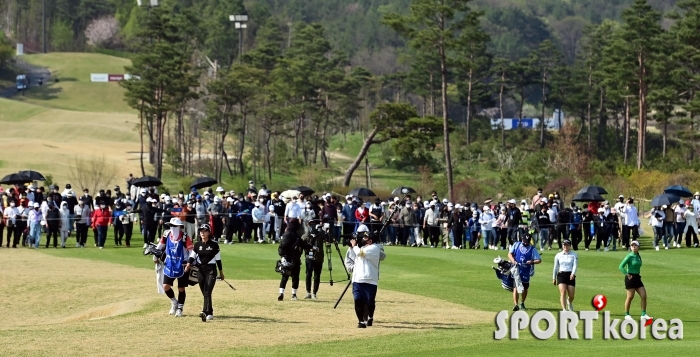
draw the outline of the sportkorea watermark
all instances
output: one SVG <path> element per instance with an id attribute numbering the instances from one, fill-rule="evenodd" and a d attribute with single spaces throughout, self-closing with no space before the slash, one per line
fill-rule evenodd
<path id="1" fill-rule="evenodd" d="M 580 339 L 577 328 L 579 323 L 583 322 L 583 340 L 590 340 L 594 338 L 594 322 L 599 320 L 599 311 L 559 311 L 557 317 L 551 311 L 539 310 L 530 317 L 525 311 L 515 311 L 509 317 L 509 312 L 505 310 L 498 313 L 495 319 L 496 330 L 494 334 L 494 340 L 501 340 L 508 337 L 512 340 L 518 340 L 520 330 L 529 329 L 533 337 L 539 340 L 545 340 L 555 337 L 561 340 L 570 339 Z M 646 327 L 651 326 L 649 333 L 654 340 L 662 340 L 666 339 L 675 340 L 683 339 L 683 322 L 677 318 L 667 321 L 663 319 L 612 319 L 609 311 L 604 311 L 602 322 L 602 340 L 629 340 L 636 339 L 645 340 L 648 336 Z M 544 330 L 540 328 L 540 322 L 545 321 L 547 326 Z"/>

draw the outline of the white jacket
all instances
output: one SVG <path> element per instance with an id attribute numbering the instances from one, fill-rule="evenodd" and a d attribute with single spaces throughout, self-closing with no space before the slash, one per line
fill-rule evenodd
<path id="1" fill-rule="evenodd" d="M 71 231 L 70 212 L 67 207 L 67 203 L 62 201 L 61 206 L 61 207 L 59 211 L 61 219 L 61 226 L 60 230 L 66 232 Z"/>
<path id="2" fill-rule="evenodd" d="M 695 233 L 697 234 L 699 232 L 697 220 L 697 214 L 694 212 L 689 211 L 691 210 L 686 210 L 686 212 L 684 212 L 684 217 L 686 221 L 687 222 L 684 230 L 684 234 L 688 232 L 689 227 L 693 228 Z"/>
<path id="3" fill-rule="evenodd" d="M 382 251 L 382 247 L 377 244 L 372 244 L 361 248 L 356 246 L 352 249 L 356 256 L 354 262 L 352 282 L 355 283 L 366 283 L 374 285 L 378 285 L 379 273 L 379 262 L 385 258 L 385 255 Z"/>

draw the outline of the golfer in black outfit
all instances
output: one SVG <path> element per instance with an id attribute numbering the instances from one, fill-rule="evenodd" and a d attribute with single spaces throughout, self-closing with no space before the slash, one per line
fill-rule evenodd
<path id="1" fill-rule="evenodd" d="M 204 300 L 202 312 L 199 315 L 204 322 L 213 320 L 213 315 L 212 294 L 216 280 L 216 271 L 219 270 L 219 278 L 223 280 L 224 276 L 222 268 L 219 245 L 211 239 L 211 228 L 208 224 L 204 224 L 199 227 L 200 241 L 194 245 L 195 258 L 190 258 L 190 263 L 195 263 L 199 269 L 198 278 L 199 287 L 203 295 Z"/>
<path id="2" fill-rule="evenodd" d="M 323 268 L 324 258 L 324 253 L 321 248 L 317 252 L 311 249 L 306 251 L 306 289 L 307 293 L 305 299 L 316 299 L 316 295 L 319 289 L 320 281 L 320 276 Z M 316 219 L 309 221 L 312 228 L 309 233 L 304 235 L 303 239 L 310 245 L 316 247 L 322 247 L 326 238 L 326 234 L 322 229 L 320 220 Z M 313 278 L 313 294 L 311 288 L 312 276 Z"/>
<path id="3" fill-rule="evenodd" d="M 285 232 L 282 237 L 278 250 L 278 254 L 287 261 L 292 263 L 291 272 L 293 293 L 292 294 L 292 300 L 298 300 L 296 293 L 299 284 L 299 280 L 301 260 L 301 256 L 305 250 L 313 249 L 317 253 L 319 249 L 303 241 L 297 232 L 300 230 L 300 224 L 298 220 L 294 219 L 289 221 L 289 223 Z M 289 275 L 282 275 L 280 283 L 280 294 L 278 297 L 278 301 L 283 301 L 284 297 L 284 291 L 289 278 Z"/>

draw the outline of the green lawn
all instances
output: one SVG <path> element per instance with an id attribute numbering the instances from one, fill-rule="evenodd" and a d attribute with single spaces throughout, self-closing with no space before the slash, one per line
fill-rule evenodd
<path id="1" fill-rule="evenodd" d="M 102 112 L 134 112 L 127 105 L 123 98 L 123 90 L 117 82 L 99 83 L 90 82 L 90 73 L 124 74 L 124 66 L 131 64 L 128 59 L 93 53 L 49 53 L 23 56 L 23 60 L 30 64 L 49 68 L 54 79 L 59 78 L 58 84 L 53 80 L 47 82 L 41 87 L 32 89 L 27 92 L 25 97 L 16 97 L 16 99 L 32 103 L 55 108 L 79 111 Z"/>
<path id="2" fill-rule="evenodd" d="M 307 356 L 348 355 L 417 356 L 433 355 L 446 356 L 501 356 L 513 351 L 527 351 L 527 355 L 566 356 L 633 356 L 643 352 L 655 356 L 690 356 L 700 354 L 700 321 L 695 314 L 700 307 L 693 281 L 700 261 L 700 249 L 676 249 L 658 252 L 651 250 L 649 238 L 643 238 L 641 254 L 644 260 L 642 275 L 649 294 L 648 314 L 656 318 L 681 318 L 684 322 L 684 339 L 659 341 L 651 339 L 627 341 L 606 341 L 601 338 L 602 321 L 595 323 L 593 340 L 561 341 L 554 339 L 540 341 L 533 339 L 528 331 L 521 331 L 519 341 L 493 341 L 493 324 L 481 324 L 464 327 L 447 326 L 433 330 L 364 339 L 360 341 L 326 341 L 322 331 L 318 331 L 318 344 L 296 344 L 292 341 L 278 346 L 221 350 L 214 354 L 222 356 L 253 355 L 259 356 L 302 355 Z M 493 313 L 512 307 L 511 294 L 502 289 L 491 268 L 493 257 L 504 252 L 386 247 L 387 258 L 381 267 L 380 291 L 384 289 L 438 299 Z M 626 252 L 587 252 L 579 250 L 580 265 L 575 309 L 590 310 L 590 299 L 598 293 L 608 297 L 607 310 L 617 318 L 622 318 L 625 293 L 622 274 L 616 269 Z M 228 279 L 235 285 L 237 280 L 270 279 L 270 294 L 275 294 L 276 281 L 279 277 L 272 268 L 277 257 L 277 245 L 238 244 L 222 247 L 222 255 Z M 142 239 L 137 235 L 133 248 L 113 247 L 110 237 L 105 250 L 97 252 L 96 248 L 55 250 L 39 250 L 46 255 L 86 259 L 85 268 L 89 269 L 90 261 L 102 260 L 151 270 L 151 259 L 143 257 L 138 244 Z M 532 278 L 528 306 L 530 312 L 541 309 L 559 310 L 558 291 L 551 284 L 551 273 L 554 251 L 544 251 L 542 264 L 537 267 L 537 274 Z M 632 314 L 638 318 L 640 311 L 638 298 L 633 302 Z M 286 331 L 276 331 L 273 323 L 259 326 L 283 335 Z M 377 305 L 377 321 L 381 320 L 382 305 Z M 347 329 L 355 329 L 355 321 L 348 321 Z M 328 280 L 326 270 L 321 280 Z M 336 278 L 340 275 L 335 264 Z M 336 252 L 333 263 L 338 264 Z M 578 330 L 582 334 L 582 322 Z M 92 236 L 87 242 L 92 245 Z"/>

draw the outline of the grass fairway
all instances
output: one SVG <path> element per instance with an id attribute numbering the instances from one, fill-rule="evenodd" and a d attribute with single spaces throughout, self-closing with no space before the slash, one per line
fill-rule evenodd
<path id="1" fill-rule="evenodd" d="M 641 353 L 653 356 L 691 356 L 700 353 L 700 321 L 696 312 L 700 306 L 693 283 L 700 258 L 700 249 L 649 250 L 649 239 L 642 240 L 643 278 L 649 294 L 649 314 L 656 318 L 681 318 L 684 322 L 684 339 L 659 341 L 651 339 L 627 341 L 606 341 L 601 338 L 602 321 L 594 323 L 594 340 L 559 341 L 555 339 L 540 341 L 533 339 L 527 330 L 521 332 L 519 341 L 493 341 L 493 318 L 498 311 L 512 308 L 510 294 L 501 288 L 490 267 L 497 252 L 386 247 L 387 259 L 382 264 L 375 326 L 366 330 L 357 330 L 350 295 L 346 296 L 336 311 L 331 308 L 345 283 L 322 284 L 318 301 L 276 301 L 279 276 L 273 270 L 278 246 L 249 244 L 222 246 L 224 268 L 227 278 L 238 290 L 234 292 L 220 282 L 214 291 L 215 320 L 205 326 L 196 315 L 202 303 L 198 287 L 189 288 L 184 318 L 179 320 L 167 315 L 169 305 L 164 296 L 156 294 L 151 259 L 143 256 L 140 248 L 114 247 L 109 239 L 105 251 L 90 247 L 83 249 L 0 250 L 6 265 L 3 271 L 0 311 L 5 318 L 0 330 L 0 343 L 5 346 L 0 354 L 18 356 L 81 355 L 169 356 L 182 354 L 183 345 L 160 343 L 164 331 L 190 329 L 193 336 L 207 336 L 203 350 L 187 349 L 189 354 L 217 356 L 350 356 L 363 355 L 402 356 L 499 356 L 517 351 L 537 356 L 637 356 Z M 609 300 L 607 308 L 615 318 L 622 318 L 624 297 L 623 278 L 617 267 L 626 252 L 579 252 L 580 264 L 575 309 L 590 310 L 590 299 L 596 294 L 605 294 Z M 530 313 L 541 309 L 558 310 L 558 292 L 551 282 L 553 251 L 546 251 L 531 284 L 528 306 Z M 334 253 L 334 279 L 340 279 L 340 264 Z M 639 317 L 639 299 L 635 299 L 632 310 L 634 317 Z M 325 270 L 322 280 L 327 282 L 329 273 Z M 137 235 L 134 246 L 142 239 Z"/>
<path id="2" fill-rule="evenodd" d="M 123 90 L 116 82 L 100 83 L 91 83 L 90 78 L 90 73 L 124 74 L 124 67 L 130 64 L 129 60 L 117 57 L 91 53 L 49 53 L 23 56 L 22 60 L 33 65 L 49 68 L 53 77 L 59 79 L 58 84 L 53 80 L 38 88 L 31 88 L 24 97 L 17 96 L 16 99 L 43 106 L 74 111 L 132 113 L 133 111 L 126 103 L 123 98 Z"/>

